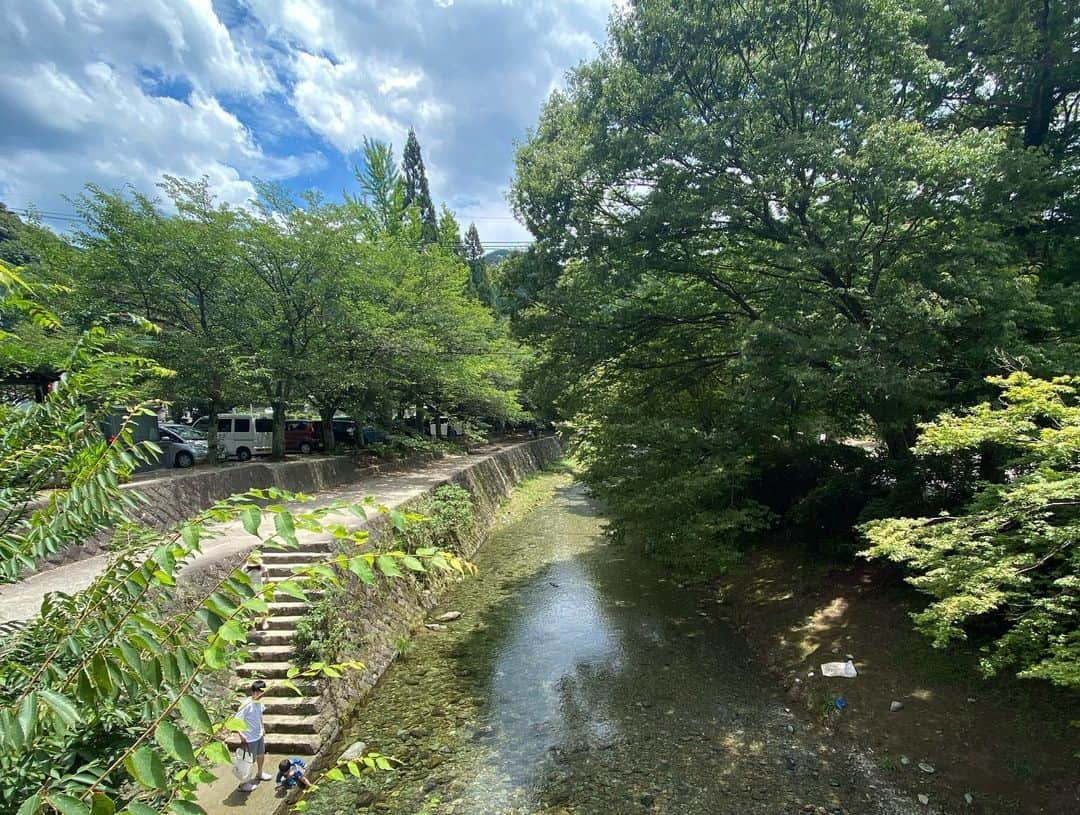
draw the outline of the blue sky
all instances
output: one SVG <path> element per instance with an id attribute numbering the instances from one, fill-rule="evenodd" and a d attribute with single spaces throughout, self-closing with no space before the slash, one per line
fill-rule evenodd
<path id="1" fill-rule="evenodd" d="M 0 28 L 0 108 L 7 112 L 0 133 L 0 199 L 15 209 L 33 206 L 45 212 L 72 212 L 64 197 L 77 194 L 86 182 L 152 192 L 163 173 L 192 177 L 207 175 L 220 198 L 240 205 L 251 197 L 253 177 L 279 181 L 297 189 L 317 188 L 335 200 L 352 185 L 352 168 L 364 136 L 392 141 L 399 156 L 410 125 L 421 140 L 435 202 L 447 202 L 464 226 L 473 220 L 488 244 L 526 239 L 527 232 L 513 220 L 504 196 L 513 171 L 514 145 L 537 120 L 543 100 L 562 83 L 567 70 L 596 54 L 604 38 L 611 0 L 93 0 L 0 0 L 5 25 Z"/>

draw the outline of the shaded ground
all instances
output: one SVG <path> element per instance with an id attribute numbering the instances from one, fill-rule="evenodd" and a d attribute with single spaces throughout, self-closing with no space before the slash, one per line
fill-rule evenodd
<path id="1" fill-rule="evenodd" d="M 481 552 L 479 577 L 460 583 L 439 609 L 463 612 L 446 630 L 422 634 L 407 660 L 397 663 L 357 712 L 341 747 L 356 739 L 403 762 L 399 771 L 325 785 L 309 802 L 312 812 L 332 815 L 362 811 L 441 814 L 542 813 L 593 815 L 627 813 L 896 813 L 937 811 L 896 793 L 878 780 L 878 767 L 859 750 L 832 740 L 831 733 L 792 711 L 780 687 L 759 665 L 710 592 L 681 586 L 635 552 L 610 544 L 594 505 L 565 478 L 554 499 L 492 537 Z"/>
<path id="2" fill-rule="evenodd" d="M 846 566 L 817 564 L 795 550 L 776 548 L 756 553 L 725 581 L 723 593 L 754 650 L 789 690 L 793 706 L 824 723 L 836 736 L 836 743 L 865 745 L 866 755 L 892 783 L 914 794 L 923 793 L 951 812 L 1006 813 L 1080 813 L 1080 729 L 1069 723 L 1080 719 L 1080 696 L 1037 681 L 1009 679 L 984 680 L 978 673 L 975 654 L 936 651 L 913 628 L 907 613 L 921 602 L 892 569 L 862 562 Z M 853 680 L 821 679 L 820 663 L 852 656 L 860 676 Z M 839 713 L 832 701 L 841 694 L 849 705 Z M 905 705 L 898 713 L 889 711 L 893 699 Z M 922 761 L 935 769 L 932 775 L 917 768 Z"/>

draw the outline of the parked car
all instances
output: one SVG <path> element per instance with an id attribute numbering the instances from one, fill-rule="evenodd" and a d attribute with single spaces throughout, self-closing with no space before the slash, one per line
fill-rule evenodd
<path id="1" fill-rule="evenodd" d="M 269 417 L 246 414 L 219 414 L 217 434 L 219 445 L 224 447 L 230 457 L 234 457 L 241 461 L 248 461 L 255 455 L 267 455 L 272 452 L 273 430 L 273 422 Z M 192 426 L 196 430 L 205 433 L 209 428 L 209 417 L 203 417 Z"/>
<path id="2" fill-rule="evenodd" d="M 309 454 L 322 447 L 321 428 L 316 428 L 316 422 L 309 420 L 287 420 L 284 424 L 285 450 L 290 451 L 297 451 L 304 454 Z"/>
<path id="3" fill-rule="evenodd" d="M 205 461 L 208 456 L 208 445 L 204 436 L 185 427 L 184 435 L 168 426 L 158 426 L 158 444 L 162 450 L 163 465 L 181 468 L 186 468 Z M 186 434 L 191 437 L 185 439 Z"/>
<path id="4" fill-rule="evenodd" d="M 354 420 L 348 419 L 334 419 L 332 423 L 335 444 L 340 444 L 354 447 L 357 443 L 357 424 Z M 313 424 L 318 438 L 321 445 L 323 437 L 323 421 L 315 421 Z"/>
<path id="5" fill-rule="evenodd" d="M 174 423 L 159 424 L 159 436 L 163 442 L 167 440 L 172 444 L 190 444 L 196 453 L 194 463 L 200 463 L 208 457 L 208 440 L 206 434 L 186 425 Z M 224 447 L 219 444 L 217 449 L 219 461 L 227 459 L 228 454 Z M 184 463 L 178 463 L 174 461 L 173 466 L 187 467 L 191 465 Z M 174 438 L 166 439 L 167 435 L 171 437 L 179 437 L 179 442 Z M 179 447 L 173 447 L 173 450 L 179 450 Z"/>

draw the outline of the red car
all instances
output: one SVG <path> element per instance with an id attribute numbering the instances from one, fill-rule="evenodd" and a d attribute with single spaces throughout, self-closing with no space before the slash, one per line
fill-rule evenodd
<path id="1" fill-rule="evenodd" d="M 309 420 L 286 420 L 284 427 L 285 450 L 309 454 L 320 448 L 320 440 L 314 422 Z"/>

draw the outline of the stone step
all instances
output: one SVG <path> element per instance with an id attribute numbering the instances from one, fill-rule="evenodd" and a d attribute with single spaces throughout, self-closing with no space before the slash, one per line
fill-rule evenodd
<path id="1" fill-rule="evenodd" d="M 268 752 L 276 754 L 293 755 L 316 755 L 322 744 L 322 737 L 316 734 L 298 733 L 294 734 L 288 733 L 276 733 L 268 732 L 266 738 Z"/>
<path id="2" fill-rule="evenodd" d="M 252 661 L 239 666 L 236 670 L 238 677 L 271 679 L 286 678 L 288 672 L 292 665 L 289 661 Z"/>
<path id="3" fill-rule="evenodd" d="M 309 680 L 293 680 L 303 695 L 298 696 L 292 689 L 282 685 L 275 685 L 271 682 L 265 693 L 265 698 L 269 700 L 317 700 L 321 698 L 321 691 L 317 685 Z M 251 679 L 242 682 L 236 686 L 236 692 L 241 696 L 248 696 Z"/>
<path id="4" fill-rule="evenodd" d="M 262 552 L 262 559 L 269 569 L 278 564 L 285 563 L 291 564 L 317 562 L 326 558 L 329 553 L 309 550 L 291 550 L 267 552 Z"/>
<path id="5" fill-rule="evenodd" d="M 317 733 L 319 728 L 319 721 L 317 716 L 307 715 L 264 715 L 263 720 L 265 729 L 268 734 L 286 734 Z"/>
<path id="6" fill-rule="evenodd" d="M 248 633 L 248 644 L 252 646 L 275 645 L 287 645 L 291 643 L 295 636 L 295 628 L 283 628 L 266 630 L 256 630 Z"/>
<path id="7" fill-rule="evenodd" d="M 280 614 L 283 617 L 302 616 L 308 610 L 309 604 L 292 598 L 280 601 L 275 601 L 268 604 L 271 615 L 270 621 L 272 626 L 275 618 Z"/>
<path id="8" fill-rule="evenodd" d="M 303 617 L 303 615 L 297 615 L 281 614 L 272 616 L 268 619 L 270 631 L 285 629 L 294 630 L 296 625 Z"/>
<path id="9" fill-rule="evenodd" d="M 257 662 L 267 662 L 288 661 L 292 656 L 295 649 L 291 644 L 260 644 L 249 648 L 250 656 L 251 660 Z"/>
<path id="10" fill-rule="evenodd" d="M 272 697 L 268 695 L 264 701 L 264 711 L 266 715 L 281 716 L 316 716 L 322 711 L 322 700 L 321 696 L 298 697 L 294 695 L 282 697 Z"/>

